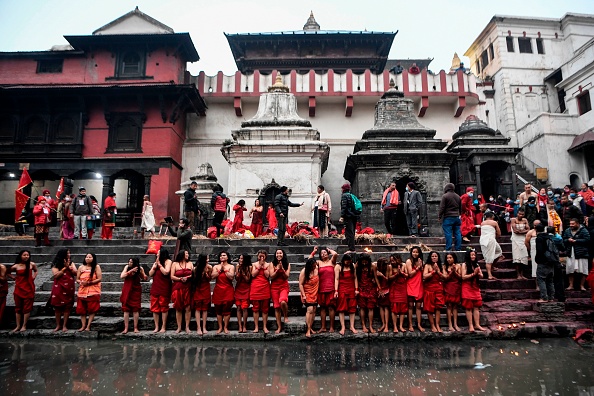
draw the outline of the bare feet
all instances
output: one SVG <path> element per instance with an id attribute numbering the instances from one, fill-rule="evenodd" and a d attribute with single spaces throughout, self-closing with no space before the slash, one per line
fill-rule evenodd
<path id="1" fill-rule="evenodd" d="M 409 332 L 413 332 L 414 330 L 413 326 L 410 326 L 408 330 Z"/>
<path id="2" fill-rule="evenodd" d="M 124 329 L 120 334 L 124 335 L 128 333 L 128 329 Z"/>
<path id="3" fill-rule="evenodd" d="M 573 286 L 569 286 L 569 287 L 565 289 L 565 290 L 569 291 L 574 290 Z"/>
<path id="4" fill-rule="evenodd" d="M 406 332 L 406 330 L 402 327 L 401 327 L 398 329 L 402 332 Z"/>
<path id="5" fill-rule="evenodd" d="M 259 331 L 260 330 L 256 327 L 252 332 L 254 333 L 258 333 Z"/>
<path id="6" fill-rule="evenodd" d="M 456 331 L 461 331 L 461 329 L 457 326 L 454 327 Z"/>
<path id="7" fill-rule="evenodd" d="M 265 327 L 264 326 L 264 330 L 263 330 L 265 334 L 268 334 L 269 332 L 269 330 Z"/>
<path id="8" fill-rule="evenodd" d="M 281 330 L 281 328 L 277 328 L 279 329 L 275 330 L 275 334 L 280 334 Z"/>
<path id="9" fill-rule="evenodd" d="M 60 326 L 58 326 L 52 331 L 55 332 L 56 332 L 60 330 Z"/>
<path id="10" fill-rule="evenodd" d="M 357 331 L 354 327 L 351 327 L 350 330 L 353 334 L 357 334 L 358 333 L 358 329 Z"/>
<path id="11" fill-rule="evenodd" d="M 329 331 L 329 333 L 334 333 L 335 332 L 334 328 L 330 328 Z"/>
<path id="12" fill-rule="evenodd" d="M 62 332 L 68 332 L 69 329 L 65 327 L 63 327 L 62 330 Z"/>
<path id="13" fill-rule="evenodd" d="M 418 330 L 421 332 L 425 332 L 425 329 L 420 326 L 418 326 Z"/>
<path id="14" fill-rule="evenodd" d="M 186 328 L 185 332 L 188 334 L 192 333 L 191 332 L 189 328 L 190 327 Z"/>
<path id="15" fill-rule="evenodd" d="M 199 329 L 198 328 L 197 333 L 198 335 L 202 335 L 202 331 Z"/>
<path id="16" fill-rule="evenodd" d="M 498 279 L 493 276 L 489 276 L 488 279 L 489 280 L 496 280 Z"/>
<path id="17" fill-rule="evenodd" d="M 157 333 L 159 330 L 160 329 L 156 328 L 153 330 L 153 333 Z"/>
<path id="18" fill-rule="evenodd" d="M 140 333 L 139 329 L 134 329 L 134 333 Z"/>
<path id="19" fill-rule="evenodd" d="M 289 319 L 287 318 L 285 318 L 284 321 L 284 323 L 290 323 Z"/>
<path id="20" fill-rule="evenodd" d="M 90 331 L 90 325 L 88 325 L 85 329 L 84 331 Z"/>
<path id="21" fill-rule="evenodd" d="M 398 333 L 399 332 L 397 328 L 394 328 L 393 334 L 394 333 Z"/>
<path id="22" fill-rule="evenodd" d="M 384 333 L 388 333 L 389 331 L 388 327 L 386 326 L 383 331 Z"/>
<path id="23" fill-rule="evenodd" d="M 474 327 L 469 327 L 469 331 L 470 333 L 474 333 L 475 331 Z"/>
<path id="24" fill-rule="evenodd" d="M 341 330 L 339 332 L 340 335 L 344 335 L 345 333 L 345 328 L 341 328 Z"/>
<path id="25" fill-rule="evenodd" d="M 448 329 L 448 331 L 453 332 L 456 330 L 451 326 L 449 326 Z"/>
<path id="26" fill-rule="evenodd" d="M 167 331 L 165 330 L 167 329 L 163 328 L 158 332 L 160 333 L 164 333 Z"/>
<path id="27" fill-rule="evenodd" d="M 225 328 L 224 331 L 225 334 L 229 334 L 229 330 Z"/>
<path id="28" fill-rule="evenodd" d="M 362 328 L 363 333 L 369 333 L 369 330 L 365 327 Z"/>
<path id="29" fill-rule="evenodd" d="M 436 332 L 438 332 L 437 328 L 435 327 L 431 327 L 431 331 L 435 333 Z"/>
<path id="30" fill-rule="evenodd" d="M 182 332 L 181 331 L 181 328 L 177 328 L 175 332 L 178 333 Z"/>
<path id="31" fill-rule="evenodd" d="M 19 327 L 16 328 L 11 331 L 11 333 L 18 332 L 19 331 Z"/>
<path id="32" fill-rule="evenodd" d="M 369 329 L 371 334 L 372 333 L 373 334 L 377 332 L 375 331 L 377 330 L 373 329 L 370 325 Z"/>
<path id="33" fill-rule="evenodd" d="M 27 330 L 26 327 L 27 326 L 23 326 L 22 328 L 21 326 L 20 332 L 23 332 Z"/>
<path id="34" fill-rule="evenodd" d="M 317 332 L 319 333 L 323 333 L 327 332 L 327 329 L 326 328 L 322 328 Z"/>
<path id="35" fill-rule="evenodd" d="M 309 331 L 308 332 L 307 331 L 305 335 L 308 339 L 309 338 L 311 337 L 311 332 Z"/>
<path id="36" fill-rule="evenodd" d="M 536 302 L 542 303 L 546 303 L 549 301 L 547 300 L 540 299 Z"/>
<path id="37" fill-rule="evenodd" d="M 485 331 L 485 329 L 479 325 L 478 326 L 477 324 L 476 329 L 480 331 Z"/>
<path id="38" fill-rule="evenodd" d="M 443 333 L 443 330 L 438 326 L 437 325 L 437 330 L 439 333 Z"/>
<path id="39" fill-rule="evenodd" d="M 384 330 L 385 326 L 386 325 L 383 325 L 376 331 L 381 332 Z"/>
<path id="40" fill-rule="evenodd" d="M 76 331 L 80 332 L 84 331 L 85 328 L 83 327 L 80 328 Z M 17 329 L 13 330 L 16 331 L 16 330 Z"/>
<path id="41" fill-rule="evenodd" d="M 580 291 L 586 291 L 586 288 L 584 287 L 580 287 Z"/>
<path id="42" fill-rule="evenodd" d="M 224 329 L 221 328 L 217 329 L 216 334 L 220 334 L 223 330 Z"/>

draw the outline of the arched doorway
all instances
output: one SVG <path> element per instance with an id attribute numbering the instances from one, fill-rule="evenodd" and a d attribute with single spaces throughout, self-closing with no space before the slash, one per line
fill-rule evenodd
<path id="1" fill-rule="evenodd" d="M 118 213 L 116 217 L 116 226 L 131 227 L 133 224 L 134 215 L 142 213 L 143 197 L 145 194 L 145 189 L 144 176 L 133 170 L 127 169 L 118 172 L 111 176 L 110 180 L 113 190 L 116 194 L 116 202 L 118 205 Z"/>
<path id="2" fill-rule="evenodd" d="M 425 186 L 419 178 L 413 175 L 406 175 L 399 178 L 394 177 L 391 182 L 396 182 L 396 189 L 399 194 L 399 198 L 401 203 L 398 208 L 396 218 L 396 235 L 409 236 L 405 212 L 404 211 L 404 199 L 406 191 L 406 187 L 409 182 L 413 182 L 417 191 L 421 192 L 423 203 L 421 208 L 419 208 L 419 223 L 421 224 L 421 228 L 427 226 L 426 211 L 426 199 Z M 386 188 L 390 185 L 387 182 Z"/>
<path id="3" fill-rule="evenodd" d="M 274 181 L 274 177 L 270 183 L 263 187 L 259 194 L 258 198 L 264 207 L 264 211 L 263 216 L 264 227 L 268 225 L 267 217 L 266 214 L 268 210 L 270 204 L 274 205 L 274 200 L 276 196 L 280 193 L 280 185 Z"/>
<path id="4" fill-rule="evenodd" d="M 480 179 L 481 190 L 480 192 L 486 200 L 491 195 L 496 199 L 500 194 L 504 199 L 508 197 L 512 198 L 512 178 L 506 173 L 510 172 L 508 163 L 503 161 L 486 161 L 480 165 Z"/>

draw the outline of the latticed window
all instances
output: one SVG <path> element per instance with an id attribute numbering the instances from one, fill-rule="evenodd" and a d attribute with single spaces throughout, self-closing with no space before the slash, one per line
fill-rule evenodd
<path id="1" fill-rule="evenodd" d="M 135 51 L 129 51 L 123 53 L 120 55 L 116 70 L 116 77 L 140 77 L 144 76 L 145 72 L 145 54 Z"/>
<path id="2" fill-rule="evenodd" d="M 112 122 L 109 131 L 108 145 L 107 152 L 141 152 L 142 121 L 138 115 L 120 115 Z"/>

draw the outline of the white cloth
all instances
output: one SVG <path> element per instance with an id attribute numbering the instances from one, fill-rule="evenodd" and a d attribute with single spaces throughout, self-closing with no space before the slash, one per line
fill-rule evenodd
<path id="1" fill-rule="evenodd" d="M 536 238 L 534 235 L 530 240 L 530 244 L 531 266 L 531 273 L 533 278 L 536 278 L 536 274 L 537 266 L 535 259 L 536 253 Z"/>
<path id="2" fill-rule="evenodd" d="M 484 258 L 486 263 L 492 264 L 502 253 L 501 247 L 496 240 L 496 230 L 493 226 L 487 225 L 481 226 L 481 233 L 480 242 L 482 254 Z"/>
<path id="3" fill-rule="evenodd" d="M 571 257 L 567 257 L 566 264 L 566 272 L 568 275 L 577 272 L 586 275 L 588 274 L 588 259 L 575 259 L 575 249 L 572 249 L 572 253 Z"/>
<path id="4" fill-rule="evenodd" d="M 512 248 L 512 257 L 514 263 L 519 263 L 523 265 L 528 265 L 528 251 L 525 245 L 525 234 L 517 234 L 512 232 L 511 238 Z"/>
<path id="5" fill-rule="evenodd" d="M 144 214 L 143 212 L 141 227 L 142 228 L 146 229 L 148 231 L 152 232 L 154 231 L 155 221 L 152 205 L 148 204 L 150 205 L 145 205 Z"/>

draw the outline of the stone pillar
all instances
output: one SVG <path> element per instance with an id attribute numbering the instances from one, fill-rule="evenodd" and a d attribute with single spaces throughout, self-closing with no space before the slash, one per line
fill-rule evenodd
<path id="1" fill-rule="evenodd" d="M 516 173 L 516 166 L 513 162 L 511 165 L 510 163 L 511 173 L 511 189 L 512 197 L 511 197 L 515 202 L 517 192 Z"/>
<path id="2" fill-rule="evenodd" d="M 480 166 L 481 165 L 475 165 L 475 172 L 477 195 L 482 193 L 481 181 Z"/>
<path id="3" fill-rule="evenodd" d="M 104 208 L 103 207 L 103 205 L 109 193 L 113 192 L 114 182 L 114 181 L 111 176 L 107 176 L 103 175 L 103 180 L 102 197 L 101 202 L 99 202 L 100 207 Z"/>

